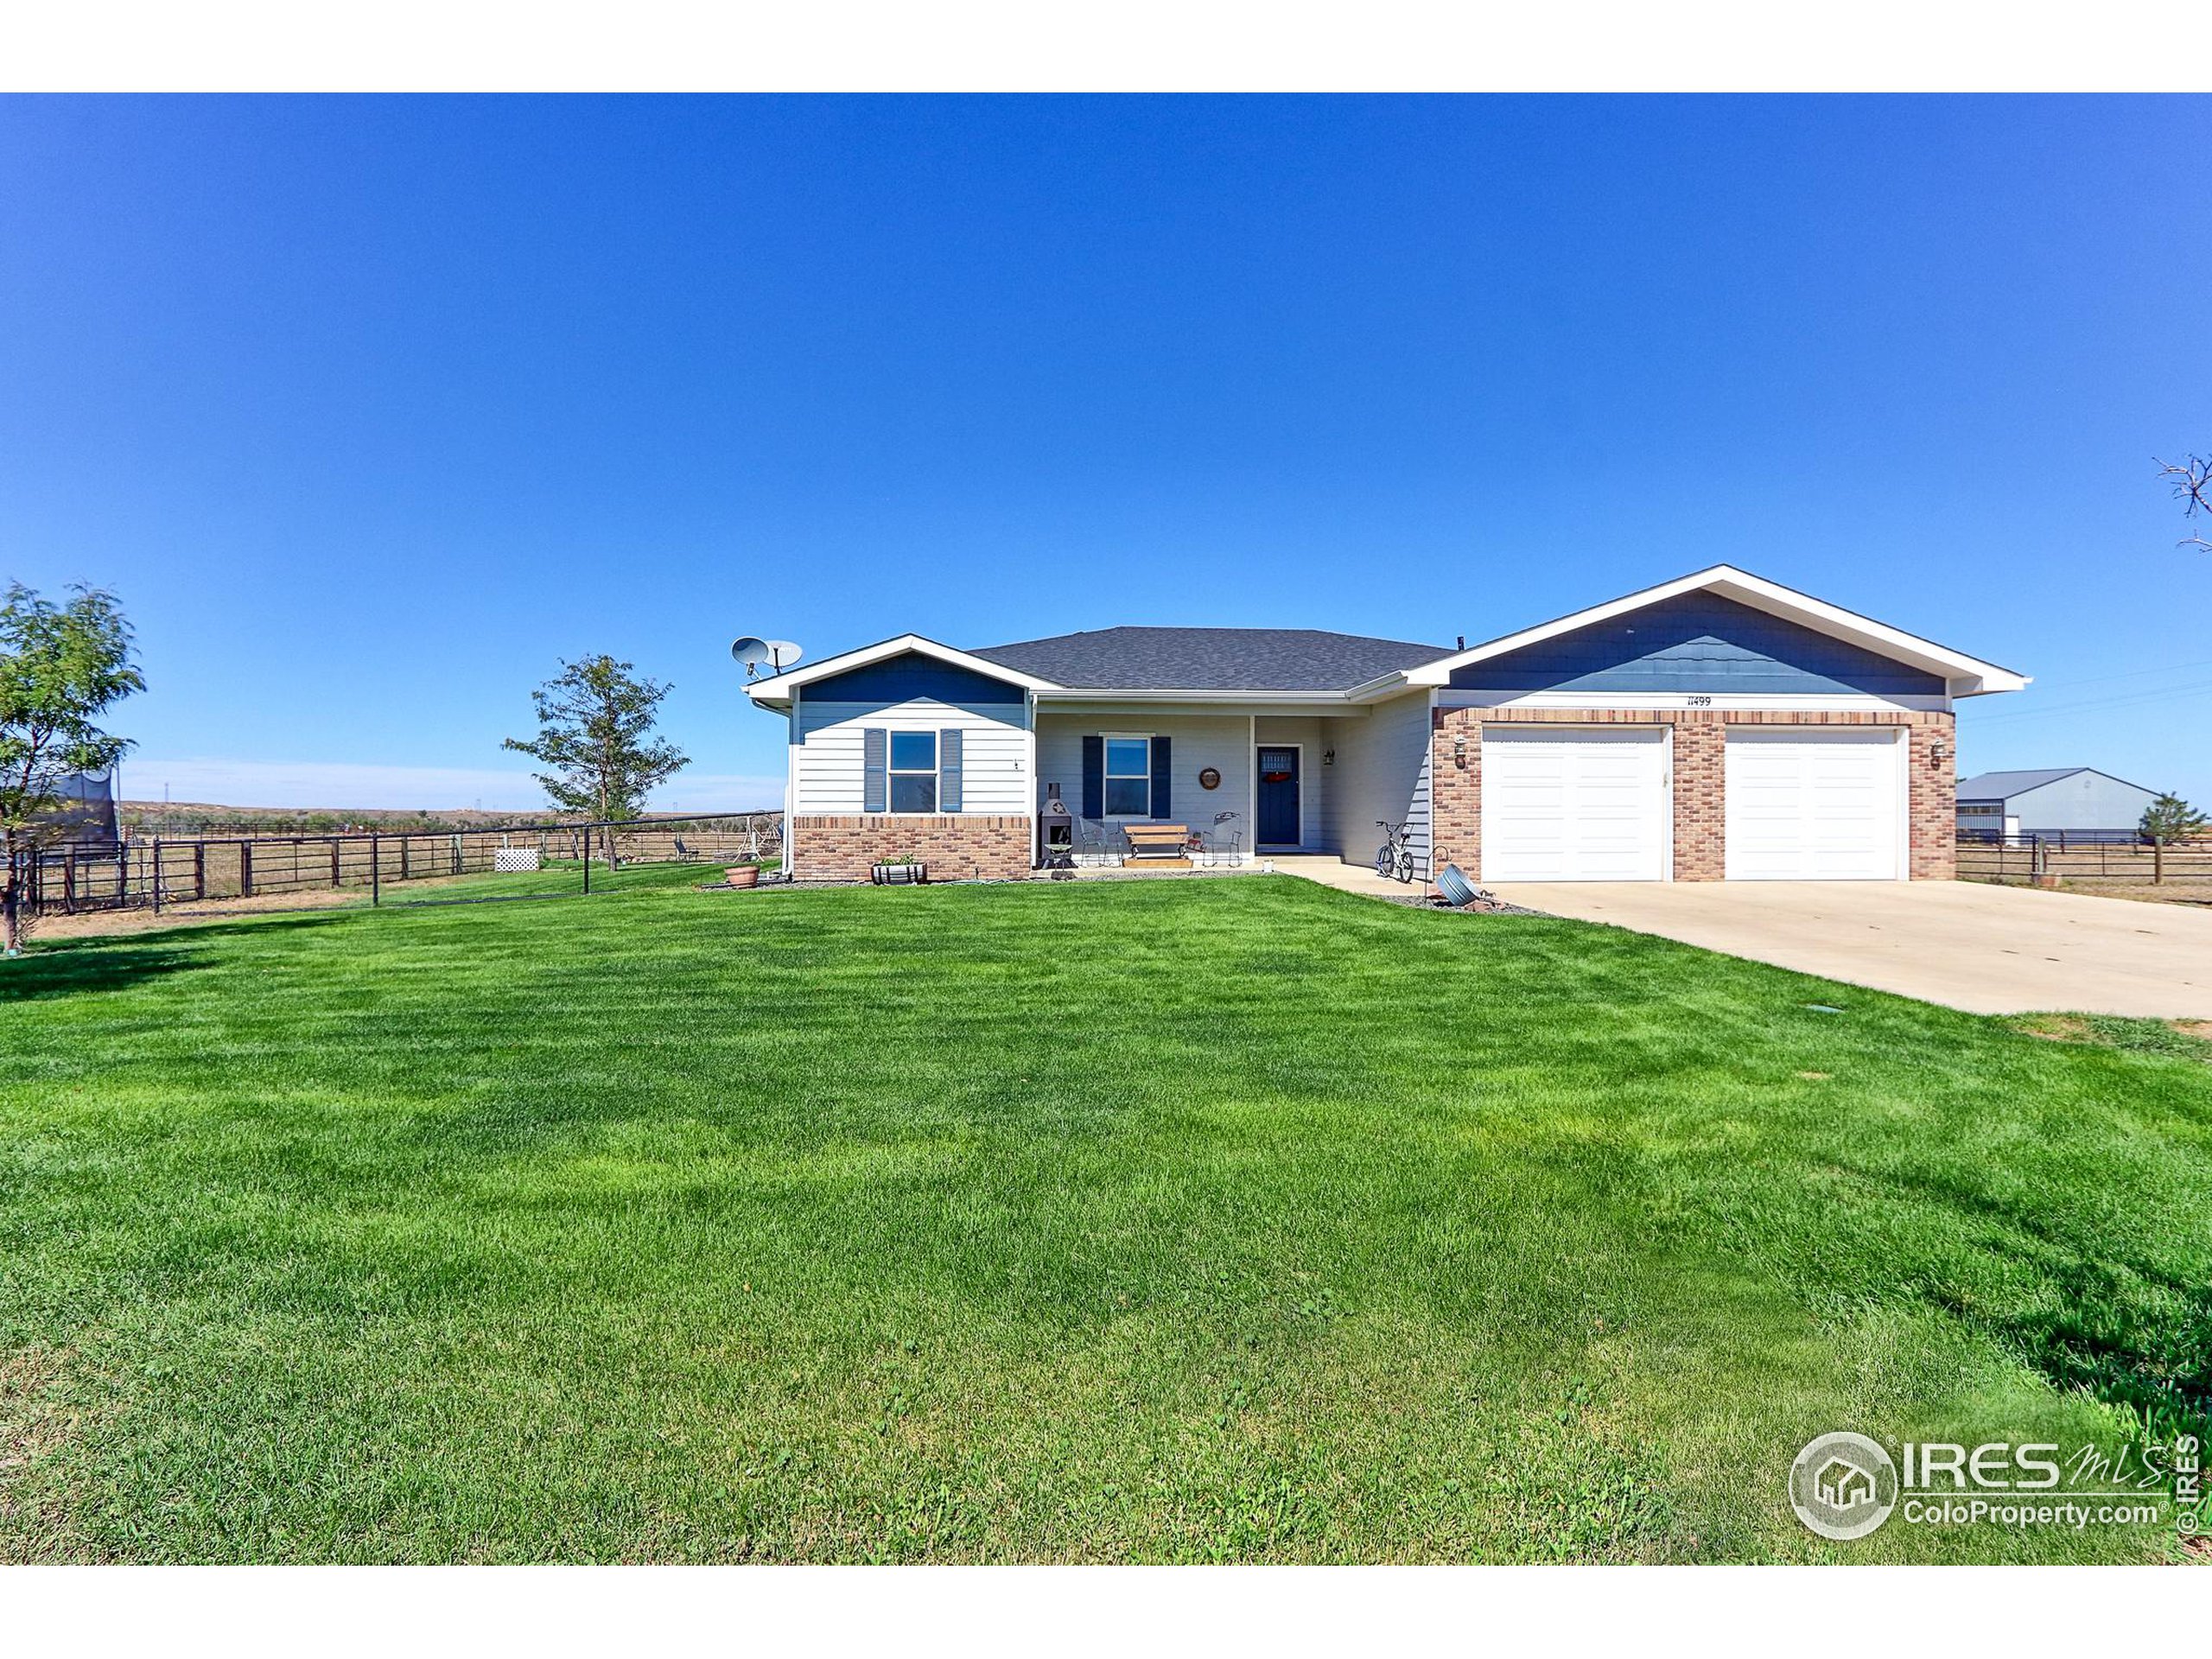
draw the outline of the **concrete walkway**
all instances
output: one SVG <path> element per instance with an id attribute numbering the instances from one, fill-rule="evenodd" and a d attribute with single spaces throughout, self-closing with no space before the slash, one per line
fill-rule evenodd
<path id="1" fill-rule="evenodd" d="M 1551 914 L 1615 925 L 1728 953 L 1978 1013 L 2065 1011 L 2212 1020 L 2212 910 L 1962 882 L 1746 883 L 1510 883 L 1492 889 L 1506 901 Z"/>
<path id="2" fill-rule="evenodd" d="M 1421 880 L 1401 883 L 1378 875 L 1370 866 L 1347 863 L 1334 855 L 1262 855 L 1262 861 L 1278 873 L 1292 874 L 1344 891 L 1370 896 L 1400 899 L 1420 899 L 1430 890 Z"/>

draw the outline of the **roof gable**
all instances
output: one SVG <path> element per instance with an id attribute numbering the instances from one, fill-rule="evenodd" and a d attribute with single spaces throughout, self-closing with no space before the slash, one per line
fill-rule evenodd
<path id="1" fill-rule="evenodd" d="M 2013 671 L 1866 618 L 1727 565 L 1719 565 L 1448 656 L 1411 671 L 1407 677 L 1412 684 L 1451 685 L 1460 671 L 1693 594 L 1712 594 L 1857 647 L 1889 661 L 1942 679 L 1952 696 L 2022 690 L 2028 680 Z"/>
<path id="2" fill-rule="evenodd" d="M 886 705 L 925 700 L 954 706 L 1021 705 L 1027 694 L 1023 686 L 1005 678 L 911 651 L 816 679 L 804 689 L 808 699 Z"/>
<path id="3" fill-rule="evenodd" d="M 1853 693 L 1885 696 L 1944 695 L 1945 677 L 1706 589 L 1681 594 L 1465 665 L 1451 675 L 1453 688 L 1521 693 L 1557 690 L 1601 694 L 1697 691 L 1763 696 Z"/>
<path id="4" fill-rule="evenodd" d="M 2076 767 L 1995 771 L 1977 775 L 1958 783 L 1955 798 L 1962 801 L 2005 800 L 2019 797 L 2059 782 L 2086 774 L 2155 798 L 2158 791 L 2119 779 L 2094 768 Z"/>
<path id="5" fill-rule="evenodd" d="M 808 687 L 850 676 L 861 670 L 900 658 L 914 658 L 958 669 L 988 680 L 1014 686 L 1023 693 L 1049 687 L 1052 683 L 910 632 L 842 653 L 763 679 L 748 682 L 744 689 L 757 703 L 779 708 L 787 705 L 795 693 L 804 693 Z"/>

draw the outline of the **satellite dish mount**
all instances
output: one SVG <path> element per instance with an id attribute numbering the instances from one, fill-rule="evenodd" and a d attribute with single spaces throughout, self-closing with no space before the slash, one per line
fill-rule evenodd
<path id="1" fill-rule="evenodd" d="M 803 655 L 802 648 L 794 642 L 766 639 L 746 635 L 734 641 L 730 650 L 733 658 L 745 669 L 747 680 L 758 679 L 765 669 L 772 677 L 797 664 Z"/>

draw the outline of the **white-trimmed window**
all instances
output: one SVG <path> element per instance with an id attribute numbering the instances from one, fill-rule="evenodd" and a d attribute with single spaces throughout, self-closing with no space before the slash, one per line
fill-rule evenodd
<path id="1" fill-rule="evenodd" d="M 888 741 L 889 810 L 893 813 L 934 814 L 939 810 L 938 736 L 935 731 L 891 731 Z"/>
<path id="2" fill-rule="evenodd" d="M 1148 817 L 1151 813 L 1152 745 L 1149 735 L 1107 734 L 1103 738 L 1103 808 L 1106 817 Z"/>

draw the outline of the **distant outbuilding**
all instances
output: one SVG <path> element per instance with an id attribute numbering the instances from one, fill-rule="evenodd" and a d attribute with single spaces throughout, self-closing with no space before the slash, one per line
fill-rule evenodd
<path id="1" fill-rule="evenodd" d="M 2070 841 L 2135 842 L 2139 837 L 2138 825 L 2158 792 L 2087 766 L 1989 772 L 1959 782 L 1956 796 L 1957 828 L 1961 839 L 2012 841 L 2027 836 L 2063 837 Z"/>

